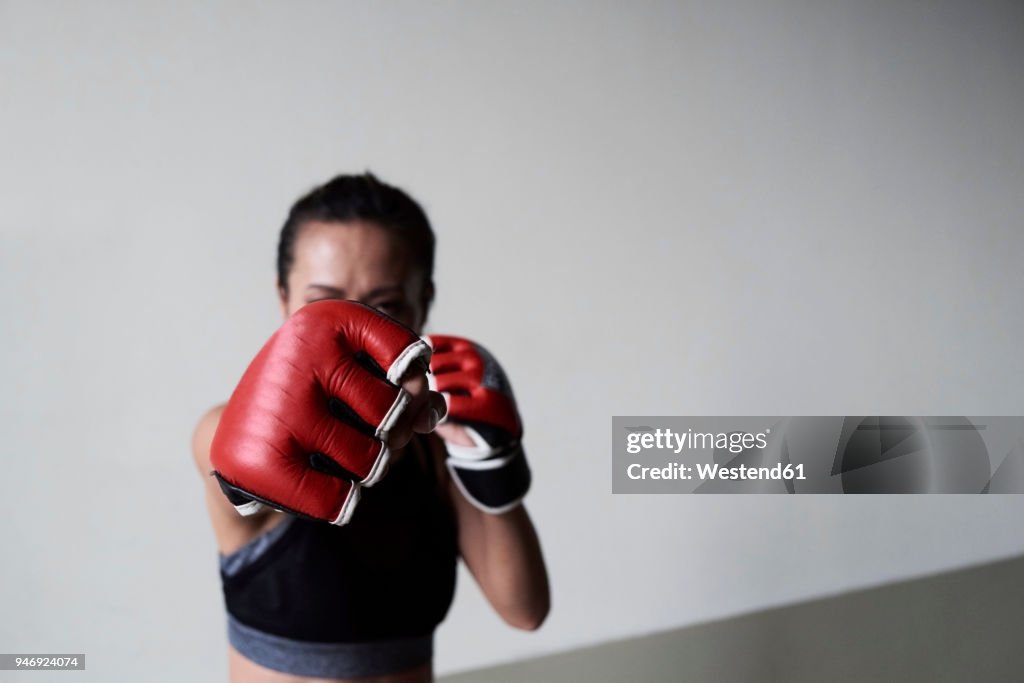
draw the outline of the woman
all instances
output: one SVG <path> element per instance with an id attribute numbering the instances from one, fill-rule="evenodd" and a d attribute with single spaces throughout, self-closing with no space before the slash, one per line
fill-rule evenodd
<path id="1" fill-rule="evenodd" d="M 424 376 L 403 375 L 401 382 L 419 409 L 390 431 L 386 445 L 393 447 L 385 474 L 371 489 L 352 484 L 360 502 L 333 525 L 299 515 L 276 512 L 259 502 L 295 511 L 246 489 L 247 483 L 212 474 L 211 449 L 215 434 L 223 445 L 227 428 L 217 429 L 226 406 L 217 406 L 201 418 L 193 437 L 194 459 L 205 481 L 207 505 L 221 557 L 221 575 L 228 615 L 230 680 L 234 682 L 341 681 L 419 682 L 432 680 L 432 631 L 445 616 L 453 597 L 456 560 L 460 555 L 491 605 L 508 624 L 527 631 L 539 628 L 549 609 L 548 580 L 537 537 L 521 500 L 530 481 L 518 442 L 518 416 L 500 366 L 480 347 L 459 338 L 435 338 L 431 365 L 436 386 L 448 396 L 449 419 L 433 429 L 445 407 L 437 394 L 426 390 Z M 307 305 L 323 300 L 357 300 L 420 334 L 433 300 L 434 237 L 426 215 L 412 197 L 370 175 L 338 176 L 296 202 L 281 232 L 277 260 L 277 292 L 286 322 L 305 307 L 306 313 L 326 304 Z M 463 388 L 466 367 L 481 369 L 474 380 L 482 386 Z M 487 405 L 471 403 L 474 396 L 483 396 Z"/>

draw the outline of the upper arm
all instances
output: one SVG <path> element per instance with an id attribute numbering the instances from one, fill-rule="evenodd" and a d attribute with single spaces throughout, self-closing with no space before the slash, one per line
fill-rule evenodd
<path id="1" fill-rule="evenodd" d="M 206 502 L 211 521 L 221 552 L 228 553 L 247 542 L 265 526 L 270 513 L 269 509 L 246 517 L 242 517 L 223 494 L 217 481 L 212 475 L 213 468 L 210 462 L 210 449 L 224 406 L 219 404 L 201 417 L 193 433 L 192 440 L 192 453 L 195 464 L 204 483 Z"/>

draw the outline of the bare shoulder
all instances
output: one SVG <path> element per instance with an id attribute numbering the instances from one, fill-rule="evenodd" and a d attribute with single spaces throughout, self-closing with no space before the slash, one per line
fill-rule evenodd
<path id="1" fill-rule="evenodd" d="M 198 471 L 203 480 L 207 507 L 219 549 L 223 553 L 230 553 L 283 520 L 284 515 L 271 515 L 269 508 L 246 517 L 241 516 L 222 493 L 216 480 L 211 474 L 213 469 L 210 460 L 210 450 L 225 404 L 221 404 L 212 408 L 201 416 L 193 432 L 192 441 L 193 457 Z"/>
<path id="2" fill-rule="evenodd" d="M 194 430 L 192 437 L 192 452 L 197 468 L 202 476 L 209 476 L 211 469 L 209 457 L 211 444 L 222 414 L 226 404 L 219 404 L 209 410 L 201 416 Z"/>

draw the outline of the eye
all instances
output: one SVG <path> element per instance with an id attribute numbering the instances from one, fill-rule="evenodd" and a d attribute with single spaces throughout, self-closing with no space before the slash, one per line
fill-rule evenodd
<path id="1" fill-rule="evenodd" d="M 389 315 L 394 316 L 404 310 L 405 304 L 400 300 L 390 300 L 381 302 L 373 304 L 373 307 L 382 312 Z"/>

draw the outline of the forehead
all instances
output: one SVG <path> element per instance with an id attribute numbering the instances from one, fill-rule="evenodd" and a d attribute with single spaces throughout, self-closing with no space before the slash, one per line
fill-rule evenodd
<path id="1" fill-rule="evenodd" d="M 324 284 L 347 289 L 400 283 L 413 275 L 413 262 L 407 245 L 399 236 L 373 223 L 361 222 L 314 222 L 305 223 L 299 233 L 294 250 L 294 261 L 290 279 L 293 285 L 304 286 L 311 283 Z"/>

